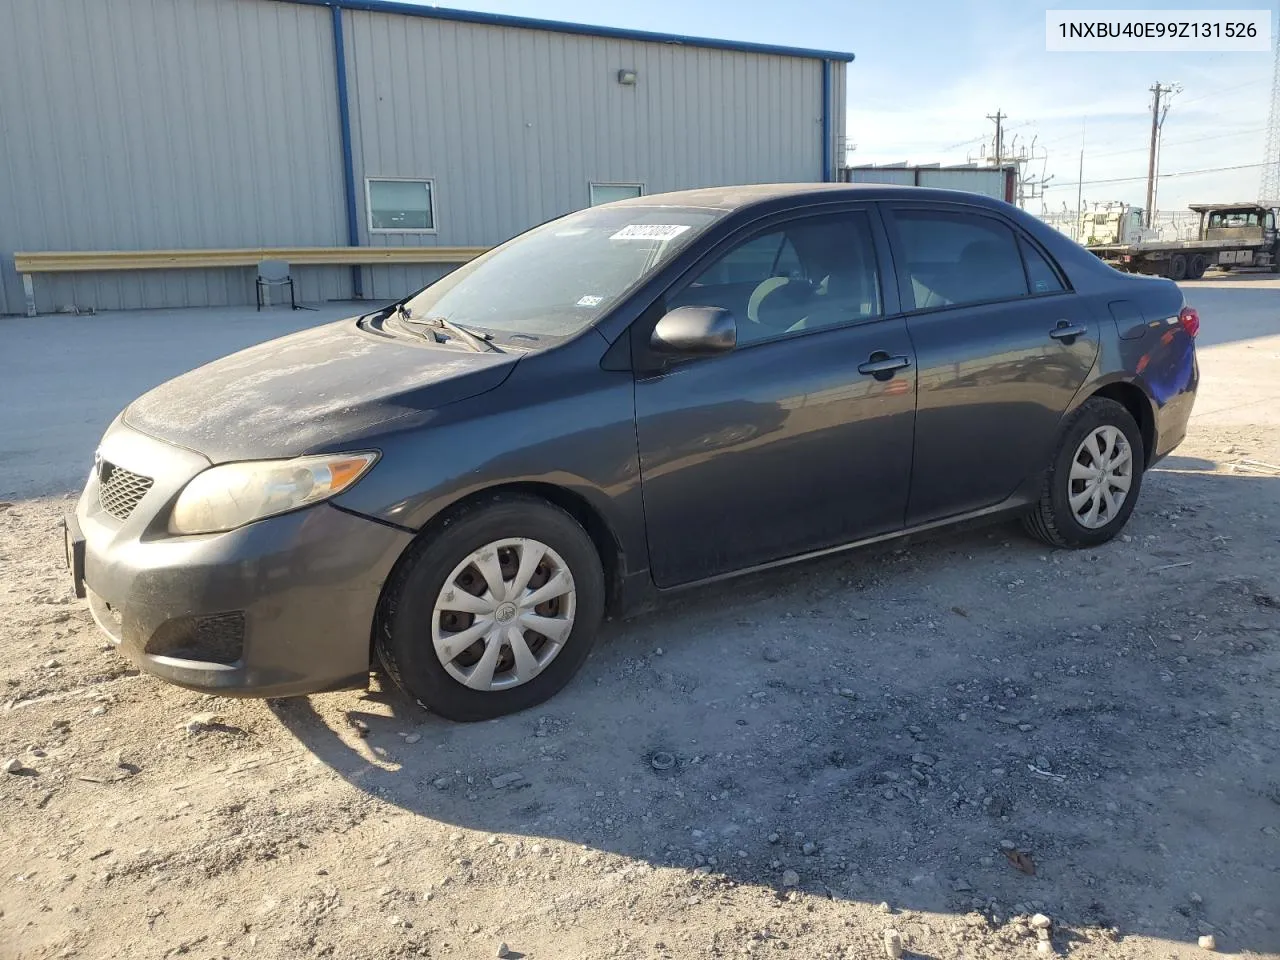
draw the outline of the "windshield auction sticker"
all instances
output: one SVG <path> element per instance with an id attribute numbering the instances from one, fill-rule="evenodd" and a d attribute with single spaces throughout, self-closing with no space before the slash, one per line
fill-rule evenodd
<path id="1" fill-rule="evenodd" d="M 677 236 L 690 229 L 689 225 L 639 224 L 632 224 L 624 227 L 611 236 L 610 240 L 642 240 L 657 241 L 668 240 Z"/>
<path id="2" fill-rule="evenodd" d="M 1272 12 L 1268 10 L 1050 10 L 1046 12 L 1046 47 L 1051 52 L 1269 52 L 1272 48 Z"/>

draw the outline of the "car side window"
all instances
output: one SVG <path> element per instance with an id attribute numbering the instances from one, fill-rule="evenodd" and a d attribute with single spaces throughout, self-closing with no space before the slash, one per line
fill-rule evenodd
<path id="1" fill-rule="evenodd" d="M 992 218 L 968 213 L 936 210 L 897 210 L 894 215 L 901 244 L 903 261 L 900 268 L 908 282 L 916 310 L 1027 297 L 1030 289 L 1015 235 L 1011 228 Z"/>
<path id="2" fill-rule="evenodd" d="M 706 271 L 695 282 L 707 285 L 720 285 L 732 283 L 758 283 L 775 276 L 791 276 L 798 268 L 798 258 L 784 233 L 770 233 L 755 238 L 737 247 Z"/>
<path id="3" fill-rule="evenodd" d="M 1023 238 L 1019 237 L 1018 241 L 1026 268 L 1027 277 L 1032 295 L 1060 292 L 1064 291 L 1064 285 L 1056 272 L 1037 249 Z"/>
<path id="4" fill-rule="evenodd" d="M 684 289 L 668 299 L 667 309 L 685 305 L 718 306 L 729 310 L 736 318 L 740 345 L 785 335 L 874 318 L 882 314 L 881 286 L 868 214 L 856 211 L 796 220 L 753 237 L 733 247 L 705 269 Z"/>

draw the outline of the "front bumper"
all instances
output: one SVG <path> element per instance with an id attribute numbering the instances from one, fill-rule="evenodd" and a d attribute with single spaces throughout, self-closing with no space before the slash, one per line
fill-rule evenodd
<path id="1" fill-rule="evenodd" d="M 123 520 L 102 507 L 98 472 L 91 476 L 68 527 L 69 554 L 74 560 L 76 539 L 83 537 L 83 583 L 95 620 L 128 659 L 145 671 L 185 687 L 229 696 L 286 696 L 365 685 L 369 670 L 371 629 L 382 584 L 413 535 L 324 504 L 256 522 L 226 533 L 180 537 L 165 534 L 169 506 L 188 480 L 209 464 L 203 457 L 115 424 L 99 449 L 104 461 L 153 479 L 153 485 Z"/>

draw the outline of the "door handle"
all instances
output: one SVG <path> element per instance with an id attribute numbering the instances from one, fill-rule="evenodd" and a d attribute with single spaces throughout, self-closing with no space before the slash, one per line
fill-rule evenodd
<path id="1" fill-rule="evenodd" d="M 871 375 L 880 380 L 889 380 L 896 371 L 910 366 L 912 360 L 905 356 L 891 356 L 882 351 L 877 351 L 865 362 L 861 363 L 857 368 L 859 373 Z"/>
<path id="2" fill-rule="evenodd" d="M 1068 345 L 1078 337 L 1083 336 L 1088 332 L 1084 326 L 1073 324 L 1065 320 L 1060 320 L 1055 328 L 1049 332 L 1049 336 L 1054 339 L 1062 341 Z"/>

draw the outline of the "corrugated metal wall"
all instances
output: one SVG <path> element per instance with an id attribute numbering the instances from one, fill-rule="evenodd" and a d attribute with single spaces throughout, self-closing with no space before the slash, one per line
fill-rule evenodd
<path id="1" fill-rule="evenodd" d="M 919 167 L 854 167 L 846 170 L 844 178 L 850 182 L 912 185 L 973 192 L 998 199 L 1005 199 L 1005 170 L 974 167 L 957 167 L 947 168 L 923 166 Z"/>
<path id="2" fill-rule="evenodd" d="M 915 181 L 915 173 L 913 169 L 901 168 L 853 168 L 847 172 L 847 181 L 855 183 L 877 183 L 903 185 L 913 185 Z"/>
<path id="3" fill-rule="evenodd" d="M 0 312 L 22 312 L 25 300 L 11 260 L 13 250 L 128 250 L 275 245 L 330 245 L 346 243 L 331 23 L 326 8 L 244 0 L 10 0 L 0 3 L 0 126 L 3 136 L 0 174 Z M 76 303 L 102 309 L 253 302 L 252 269 L 37 276 L 40 309 Z M 301 270 L 299 295 L 311 299 L 349 296 L 349 271 Z"/>
<path id="4" fill-rule="evenodd" d="M 0 313 L 21 313 L 25 302 L 11 256 L 14 250 L 94 250 L 343 245 L 347 242 L 331 9 L 263 0 L 25 0 L 0 3 L 0 165 Z M 537 223 L 588 204 L 590 182 L 642 182 L 646 193 L 718 184 L 820 180 L 822 173 L 822 66 L 821 60 L 347 10 L 343 14 L 361 244 L 489 246 Z M 71 304 L 102 309 L 253 302 L 252 269 L 36 276 L 37 302 L 43 312 Z M 364 177 L 432 178 L 438 231 L 431 234 L 369 234 L 365 206 Z M 409 292 L 448 268 L 426 266 L 365 269 L 364 296 L 381 300 Z M 295 269 L 303 300 L 351 296 L 349 268 Z M 838 170 L 845 115 L 844 63 L 831 65 L 831 161 Z M 634 87 L 616 82 L 623 68 L 637 71 Z"/>
<path id="5" fill-rule="evenodd" d="M 1004 195 L 1005 175 L 1003 170 L 995 169 L 927 169 L 921 169 L 919 182 L 921 186 L 973 192 L 997 199 L 1005 199 Z"/>
<path id="6" fill-rule="evenodd" d="M 847 88 L 846 83 L 847 63 L 837 61 L 830 64 L 832 75 L 832 98 L 831 135 L 833 140 L 832 153 L 832 180 L 839 181 L 845 161 L 844 148 L 846 141 Z"/>
<path id="7" fill-rule="evenodd" d="M 555 33 L 356 11 L 344 12 L 356 171 L 360 192 L 362 243 L 377 245 L 492 245 L 536 223 L 588 205 L 590 182 L 637 182 L 647 194 L 698 186 L 766 181 L 813 181 L 821 178 L 821 61 Z M 438 234 L 368 234 L 362 186 L 366 177 L 431 178 L 435 185 Z M 399 295 L 438 274 L 438 268 L 397 267 L 365 270 L 365 294 L 376 298 Z M 617 83 L 617 71 L 626 68 L 638 73 L 634 87 Z"/>

